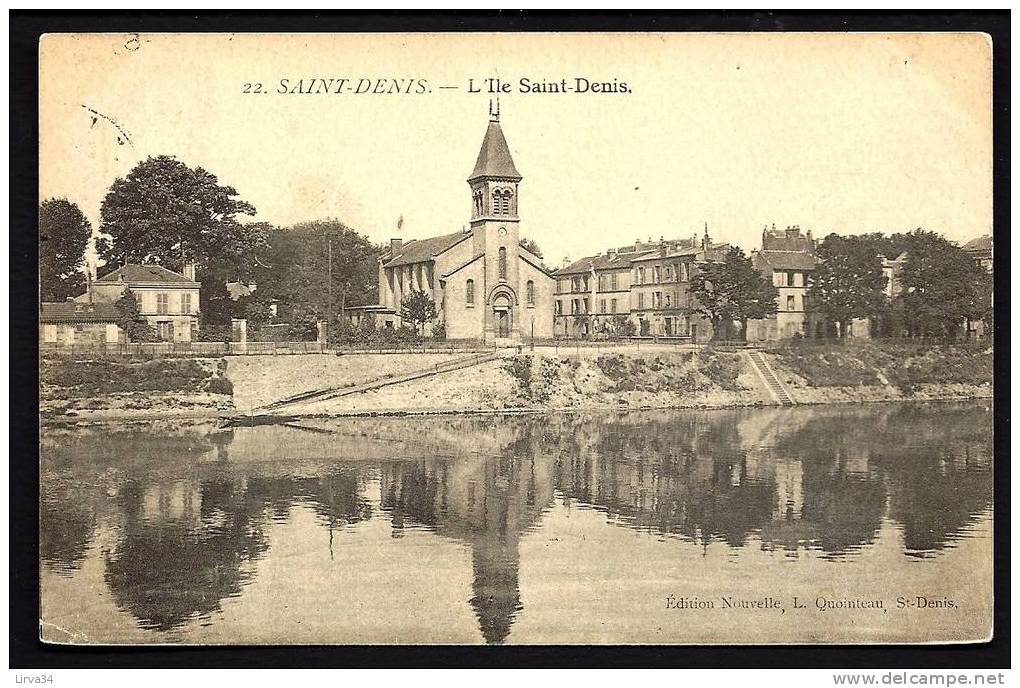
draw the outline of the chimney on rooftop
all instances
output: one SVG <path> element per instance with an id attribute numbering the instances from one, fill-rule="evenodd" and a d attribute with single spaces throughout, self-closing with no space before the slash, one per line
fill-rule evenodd
<path id="1" fill-rule="evenodd" d="M 607 256 L 610 260 L 614 259 L 617 255 L 617 249 L 613 248 L 611 248 L 607 250 L 606 254 Z"/>
<path id="2" fill-rule="evenodd" d="M 397 252 L 401 249 L 402 243 L 402 239 L 398 238 L 390 238 L 390 251 L 391 257 L 396 255 Z"/>
<path id="3" fill-rule="evenodd" d="M 196 281 L 196 265 L 194 261 L 189 261 L 184 265 L 183 270 L 183 274 L 185 278 L 192 282 Z"/>

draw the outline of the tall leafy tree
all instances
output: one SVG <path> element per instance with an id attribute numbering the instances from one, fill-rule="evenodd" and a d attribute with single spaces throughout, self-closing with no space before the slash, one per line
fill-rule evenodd
<path id="1" fill-rule="evenodd" d="M 84 264 L 84 256 L 92 231 L 91 224 L 76 204 L 64 198 L 51 198 L 42 202 L 39 209 L 40 273 L 40 295 L 43 301 L 60 301 L 83 292 L 85 287 L 85 277 L 82 271 Z"/>
<path id="2" fill-rule="evenodd" d="M 104 235 L 97 244 L 100 257 L 113 266 L 125 263 L 156 263 L 180 271 L 185 263 L 193 261 L 198 265 L 200 275 L 210 268 L 239 275 L 250 271 L 254 257 L 264 245 L 264 237 L 255 225 L 242 225 L 237 217 L 255 214 L 255 207 L 239 198 L 235 188 L 219 184 L 217 176 L 200 167 L 192 168 L 172 156 L 150 157 L 137 164 L 125 177 L 116 179 L 102 202 L 100 232 Z"/>
<path id="3" fill-rule="evenodd" d="M 949 340 L 954 340 L 967 319 L 978 319 L 985 315 L 990 295 L 988 276 L 982 268 L 975 263 L 969 254 L 937 233 L 919 229 L 907 235 L 907 256 L 900 276 L 901 292 L 896 298 L 902 302 L 905 324 L 910 335 L 943 337 Z"/>
<path id="4" fill-rule="evenodd" d="M 257 288 L 254 300 L 267 308 L 270 299 L 278 302 L 280 320 L 289 322 L 298 319 L 323 319 L 334 316 L 349 306 L 375 303 L 377 298 L 378 257 L 382 249 L 339 220 L 328 219 L 300 224 L 286 229 L 273 228 L 267 232 L 267 249 L 260 256 L 253 272 Z"/>
<path id="5" fill-rule="evenodd" d="M 419 325 L 423 325 L 435 319 L 437 315 L 437 308 L 433 299 L 422 290 L 413 290 L 402 299 L 401 306 L 401 317 L 410 322 L 416 333 L 419 333 Z"/>
<path id="6" fill-rule="evenodd" d="M 810 303 L 829 320 L 838 324 L 841 337 L 846 337 L 851 321 L 856 318 L 874 318 L 884 309 L 886 299 L 883 291 L 887 280 L 883 273 L 881 258 L 876 250 L 876 243 L 869 238 L 831 234 L 819 246 L 818 253 L 821 260 L 813 273 L 809 290 Z"/>
<path id="7" fill-rule="evenodd" d="M 698 310 L 713 324 L 713 339 L 718 340 L 730 337 L 731 323 L 735 321 L 740 323 L 740 338 L 746 335 L 747 320 L 754 318 L 763 318 L 777 311 L 777 290 L 752 264 L 749 258 L 737 247 L 731 246 L 722 261 L 700 264 L 692 280 L 692 292 L 698 302 Z"/>

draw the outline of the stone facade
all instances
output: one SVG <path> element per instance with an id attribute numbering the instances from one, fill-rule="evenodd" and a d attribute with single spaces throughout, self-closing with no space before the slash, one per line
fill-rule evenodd
<path id="1" fill-rule="evenodd" d="M 808 291 L 810 278 L 818 262 L 815 242 L 809 229 L 805 234 L 798 226 L 790 226 L 783 230 L 776 230 L 774 226 L 763 231 L 761 249 L 752 254 L 752 263 L 777 289 L 777 313 L 767 318 L 748 321 L 747 341 L 760 341 L 791 338 L 798 335 L 806 337 L 821 336 L 822 322 L 811 313 Z"/>
<path id="2" fill-rule="evenodd" d="M 197 340 L 200 283 L 195 281 L 193 264 L 185 268 L 186 274 L 177 273 L 161 266 L 129 264 L 121 267 L 91 283 L 87 292 L 75 298 L 76 303 L 114 304 L 129 289 L 137 300 L 140 314 L 146 319 L 163 341 L 186 342 Z"/>
<path id="3" fill-rule="evenodd" d="M 711 323 L 700 315 L 697 303 L 690 291 L 691 281 L 700 263 L 721 259 L 728 245 L 712 243 L 706 229 L 705 237 L 641 242 L 609 250 L 604 254 L 582 258 L 556 271 L 555 331 L 557 336 L 566 337 L 612 336 L 626 333 L 628 322 L 635 335 L 642 336 L 686 338 L 698 342 L 710 340 L 712 333 Z"/>
<path id="4" fill-rule="evenodd" d="M 401 303 L 413 291 L 423 291 L 436 303 L 439 321 L 446 327 L 446 337 L 453 339 L 480 339 L 487 342 L 512 343 L 530 339 L 551 337 L 553 330 L 552 310 L 554 282 L 539 258 L 521 246 L 518 207 L 519 186 L 522 179 L 515 166 L 499 123 L 498 113 L 492 113 L 474 169 L 468 179 L 472 201 L 470 225 L 460 232 L 407 242 L 395 238 L 379 263 L 379 304 L 350 310 L 354 321 L 370 315 L 383 327 L 398 327 L 402 324 Z M 427 335 L 432 325 L 426 325 Z"/>
<path id="5" fill-rule="evenodd" d="M 118 324 L 120 314 L 112 303 L 94 303 L 69 300 L 65 302 L 45 302 L 40 305 L 40 342 L 44 344 L 67 346 L 90 346 L 124 342 L 124 336 Z"/>

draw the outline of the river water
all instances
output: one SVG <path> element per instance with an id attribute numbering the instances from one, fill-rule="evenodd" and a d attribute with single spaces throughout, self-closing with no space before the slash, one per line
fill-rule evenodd
<path id="1" fill-rule="evenodd" d="M 41 537 L 42 635 L 48 641 L 82 643 L 567 643 L 923 642 L 983 640 L 992 624 L 992 410 L 978 402 L 592 414 L 375 418 L 296 422 L 288 425 L 219 429 L 208 423 L 43 428 Z"/>

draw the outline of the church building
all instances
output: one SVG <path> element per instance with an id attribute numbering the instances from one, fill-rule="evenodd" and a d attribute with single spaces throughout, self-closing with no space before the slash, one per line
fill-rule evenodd
<path id="1" fill-rule="evenodd" d="M 520 245 L 519 188 L 522 178 L 515 165 L 499 122 L 499 111 L 490 109 L 490 118 L 474 168 L 467 180 L 471 196 L 471 221 L 464 230 L 436 237 L 403 241 L 398 238 L 391 239 L 389 250 L 379 258 L 379 304 L 351 310 L 354 321 L 371 314 L 379 327 L 399 327 L 402 323 L 401 302 L 414 291 L 424 291 L 435 302 L 438 313 L 436 321 L 426 327 L 426 333 L 437 323 L 444 324 L 449 339 L 479 339 L 493 343 L 512 343 L 553 336 L 553 303 L 554 279 L 537 256 Z"/>

